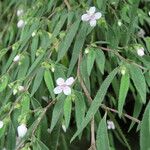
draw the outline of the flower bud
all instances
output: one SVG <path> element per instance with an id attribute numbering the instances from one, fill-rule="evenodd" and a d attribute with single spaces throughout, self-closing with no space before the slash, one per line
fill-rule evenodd
<path id="1" fill-rule="evenodd" d="M 19 93 L 20 92 L 24 92 L 25 91 L 25 87 L 23 86 L 18 86 Z"/>
<path id="2" fill-rule="evenodd" d="M 20 55 L 16 55 L 14 59 L 13 60 L 15 63 L 19 61 L 20 59 Z"/>
<path id="3" fill-rule="evenodd" d="M 89 53 L 89 49 L 87 47 L 85 50 L 85 54 L 88 54 Z"/>
<path id="4" fill-rule="evenodd" d="M 17 9 L 17 15 L 18 17 L 23 15 L 23 9 L 19 9 L 18 11 Z"/>
<path id="5" fill-rule="evenodd" d="M 17 26 L 19 28 L 25 27 L 24 26 L 25 24 L 24 19 L 23 21 L 22 19 L 18 21 Z"/>
<path id="6" fill-rule="evenodd" d="M 53 73 L 55 70 L 55 69 L 52 65 L 51 70 Z"/>
<path id="7" fill-rule="evenodd" d="M 142 47 L 137 49 L 137 53 L 140 57 L 144 56 L 144 48 Z"/>
<path id="8" fill-rule="evenodd" d="M 122 26 L 122 23 L 119 19 L 118 24 L 118 26 Z"/>
<path id="9" fill-rule="evenodd" d="M 24 137 L 27 132 L 27 128 L 25 124 L 21 124 L 21 125 L 17 127 L 18 136 L 22 138 L 23 137 Z"/>
<path id="10" fill-rule="evenodd" d="M 34 37 L 36 35 L 35 31 L 34 33 L 33 31 L 31 36 Z"/>
<path id="11" fill-rule="evenodd" d="M 0 130 L 2 128 L 4 124 L 3 121 L 0 121 Z"/>
<path id="12" fill-rule="evenodd" d="M 66 127 L 63 123 L 62 125 L 62 128 L 65 133 L 66 131 Z"/>

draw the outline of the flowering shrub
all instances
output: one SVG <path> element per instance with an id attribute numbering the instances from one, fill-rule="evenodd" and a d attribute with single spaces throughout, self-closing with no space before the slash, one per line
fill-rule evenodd
<path id="1" fill-rule="evenodd" d="M 54 150 L 58 149 L 65 150 L 76 149 L 105 150 L 129 150 L 133 149 L 150 150 L 150 104 L 149 100 L 150 74 L 150 9 L 150 0 L 144 0 L 79 0 L 23 0 L 21 1 L 15 0 L 0 1 L 0 86 L 0 149 L 15 150 L 41 150 Z"/>

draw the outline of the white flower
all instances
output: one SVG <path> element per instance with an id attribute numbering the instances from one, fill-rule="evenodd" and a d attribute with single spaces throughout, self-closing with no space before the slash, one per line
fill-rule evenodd
<path id="1" fill-rule="evenodd" d="M 23 137 L 24 137 L 27 132 L 27 128 L 25 124 L 21 124 L 21 125 L 17 127 L 18 136 L 22 138 Z"/>
<path id="2" fill-rule="evenodd" d="M 58 78 L 56 81 L 56 82 L 58 86 L 54 89 L 54 93 L 57 94 L 61 93 L 62 92 L 66 95 L 70 95 L 71 94 L 71 90 L 70 86 L 73 84 L 74 80 L 74 78 L 72 77 L 68 78 L 66 81 L 62 78 Z"/>
<path id="3" fill-rule="evenodd" d="M 18 11 L 17 9 L 17 15 L 18 17 L 23 15 L 23 9 L 19 9 Z"/>
<path id="4" fill-rule="evenodd" d="M 150 10 L 148 13 L 149 17 L 150 15 Z"/>
<path id="5" fill-rule="evenodd" d="M 25 27 L 24 26 L 25 24 L 24 19 L 23 21 L 22 19 L 18 21 L 17 26 L 19 28 Z"/>
<path id="6" fill-rule="evenodd" d="M 18 86 L 18 90 L 21 92 L 25 91 L 25 87 L 23 86 Z"/>
<path id="7" fill-rule="evenodd" d="M 100 19 L 102 16 L 103 15 L 99 12 L 96 12 L 95 13 L 96 9 L 95 7 L 91 7 L 90 9 L 86 11 L 87 13 L 82 15 L 81 18 L 82 21 L 85 21 L 90 23 L 90 26 L 95 27 L 96 25 L 96 20 Z"/>
<path id="8" fill-rule="evenodd" d="M 115 129 L 115 125 L 114 125 L 113 121 L 111 121 L 107 120 L 107 128 L 110 129 Z"/>
<path id="9" fill-rule="evenodd" d="M 4 124 L 3 121 L 0 121 L 0 130 L 2 128 Z"/>
<path id="10" fill-rule="evenodd" d="M 144 56 L 144 48 L 142 47 L 137 49 L 137 53 L 140 57 Z"/>
<path id="11" fill-rule="evenodd" d="M 20 59 L 20 55 L 16 55 L 13 60 L 15 63 L 19 61 Z"/>
<path id="12" fill-rule="evenodd" d="M 122 26 L 122 23 L 119 19 L 118 24 L 118 26 Z"/>

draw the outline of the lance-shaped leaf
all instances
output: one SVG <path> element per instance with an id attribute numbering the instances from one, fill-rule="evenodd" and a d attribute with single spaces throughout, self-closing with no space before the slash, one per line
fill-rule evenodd
<path id="1" fill-rule="evenodd" d="M 96 142 L 97 150 L 110 150 L 110 147 L 109 142 L 107 129 L 106 118 L 106 113 L 101 121 L 100 121 L 97 133 Z"/>
<path id="2" fill-rule="evenodd" d="M 108 88 L 110 85 L 112 81 L 116 75 L 118 71 L 118 68 L 117 68 L 113 70 L 107 77 L 102 84 L 95 97 L 91 104 L 91 105 L 86 115 L 86 116 L 83 120 L 80 127 L 78 129 L 74 135 L 71 140 L 72 141 L 78 136 L 87 125 L 95 114 L 99 108 L 101 104 L 102 100 L 103 101 L 108 89 Z"/>
<path id="3" fill-rule="evenodd" d="M 140 138 L 140 149 L 143 150 L 150 150 L 150 101 L 149 104 L 148 104 L 144 113 L 143 118 L 141 123 Z"/>
<path id="4" fill-rule="evenodd" d="M 128 73 L 124 73 L 126 74 L 122 75 L 121 80 L 119 93 L 119 97 L 118 106 L 119 116 L 121 116 L 123 107 L 124 105 L 127 94 L 129 87 L 130 82 L 130 78 Z"/>
<path id="5" fill-rule="evenodd" d="M 95 51 L 92 49 L 91 48 L 89 54 L 88 52 L 87 61 L 87 67 L 88 75 L 90 76 L 92 68 L 93 68 L 94 63 L 96 55 Z"/>
<path id="6" fill-rule="evenodd" d="M 129 67 L 132 80 L 133 80 L 134 85 L 140 96 L 142 104 L 143 103 L 147 102 L 146 101 L 146 85 L 145 78 L 140 68 L 134 65 L 130 65 Z"/>
<path id="7" fill-rule="evenodd" d="M 80 22 L 80 20 L 76 20 L 78 21 L 74 22 L 70 28 L 70 29 L 67 34 L 64 40 L 61 44 L 58 50 L 58 57 L 57 61 L 61 60 L 69 48 L 75 36 L 79 26 Z"/>

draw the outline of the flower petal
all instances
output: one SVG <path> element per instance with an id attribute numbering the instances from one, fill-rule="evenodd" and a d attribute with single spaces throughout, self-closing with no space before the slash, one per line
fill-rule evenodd
<path id="1" fill-rule="evenodd" d="M 61 93 L 62 91 L 62 90 L 61 86 L 56 86 L 58 87 L 54 88 L 54 93 L 57 94 Z"/>
<path id="2" fill-rule="evenodd" d="M 102 13 L 98 12 L 94 14 L 94 17 L 96 20 L 101 18 L 102 17 Z"/>
<path id="3" fill-rule="evenodd" d="M 81 20 L 84 21 L 89 21 L 90 18 L 88 14 L 84 14 L 81 16 Z"/>
<path id="4" fill-rule="evenodd" d="M 74 79 L 75 78 L 72 77 L 68 78 L 65 82 L 66 85 L 72 85 L 74 81 Z"/>
<path id="5" fill-rule="evenodd" d="M 90 7 L 90 8 L 87 12 L 90 14 L 94 14 L 96 10 L 96 8 L 94 7 Z"/>
<path id="6" fill-rule="evenodd" d="M 63 78 L 58 78 L 56 81 L 57 85 L 63 85 L 65 82 Z"/>
<path id="7" fill-rule="evenodd" d="M 71 88 L 69 86 L 65 86 L 63 89 L 64 94 L 66 95 L 70 95 L 71 93 Z"/>
<path id="8" fill-rule="evenodd" d="M 94 19 L 90 20 L 90 25 L 91 27 L 95 27 L 96 25 L 96 21 L 97 20 Z"/>

